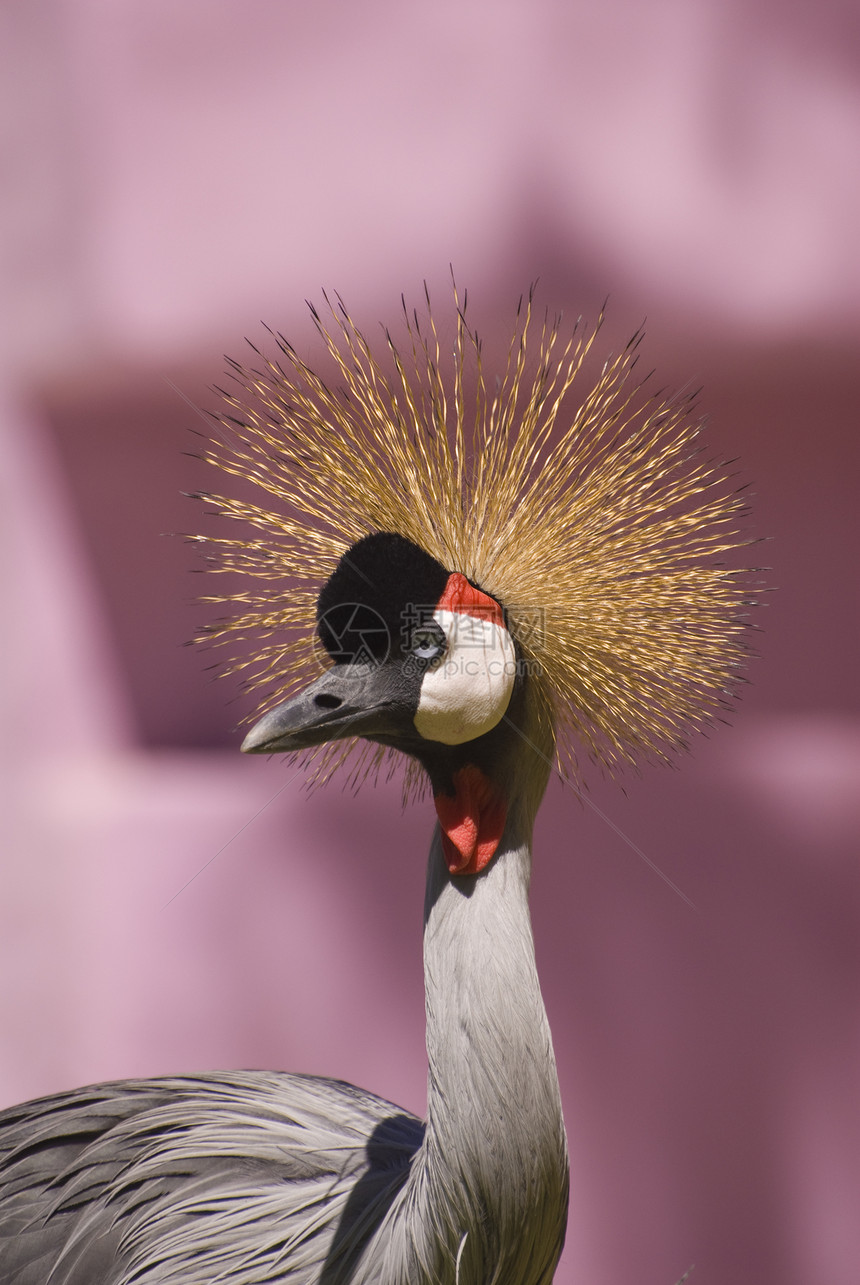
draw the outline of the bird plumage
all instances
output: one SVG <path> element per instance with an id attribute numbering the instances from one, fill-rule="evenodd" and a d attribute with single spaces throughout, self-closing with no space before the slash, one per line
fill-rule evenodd
<path id="1" fill-rule="evenodd" d="M 217 1279 L 240 1285 L 287 1277 L 298 1282 L 343 1280 L 372 1226 L 379 1222 L 404 1182 L 425 1130 L 420 1122 L 387 1102 L 340 1082 L 278 1073 L 248 1072 L 103 1084 L 59 1095 L 6 1112 L 2 1118 L 3 1205 L 0 1220 L 0 1279 L 19 1285 L 126 1285 L 173 1281 L 189 1285 L 207 1285 Z"/>
<path id="2" fill-rule="evenodd" d="M 535 965 L 528 901 L 533 823 L 550 773 L 580 736 L 591 756 L 610 763 L 666 752 L 728 703 L 741 661 L 746 577 L 716 562 L 743 541 L 736 529 L 742 506 L 723 467 L 703 460 L 688 400 L 646 399 L 630 377 L 636 344 L 605 364 L 577 410 L 566 396 L 583 369 L 595 335 L 578 330 L 562 345 L 557 324 L 544 323 L 533 368 L 526 358 L 532 299 L 522 309 L 503 375 L 492 395 L 484 385 L 479 342 L 456 307 L 449 390 L 436 323 L 407 315 L 408 360 L 389 338 L 386 371 L 338 301 L 330 329 L 312 312 L 344 386 L 333 392 L 281 337 L 280 356 L 249 370 L 232 366 L 240 386 L 203 457 L 266 492 L 276 508 L 208 494 L 215 511 L 257 529 L 253 537 L 205 537 L 214 569 L 263 579 L 264 586 L 216 596 L 240 611 L 210 630 L 210 642 L 235 644 L 229 665 L 263 690 L 263 713 L 242 747 L 253 752 L 333 751 L 322 772 L 336 766 L 356 735 L 369 744 L 371 769 L 387 751 L 402 751 L 432 789 L 439 822 L 430 849 L 423 925 L 429 1094 L 426 1124 L 373 1096 L 334 1081 L 261 1072 L 124 1082 L 65 1093 L 0 1114 L 0 1282 L 4 1285 L 246 1285 L 266 1281 L 444 1285 L 548 1285 L 562 1249 L 568 1200 L 567 1150 L 553 1049 Z"/>

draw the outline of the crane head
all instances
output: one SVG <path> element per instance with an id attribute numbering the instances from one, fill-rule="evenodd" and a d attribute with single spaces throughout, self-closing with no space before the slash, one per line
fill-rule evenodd
<path id="1" fill-rule="evenodd" d="M 694 396 L 652 393 L 634 373 L 641 334 L 587 375 L 598 328 L 577 323 L 566 340 L 557 319 L 534 323 L 532 294 L 520 302 L 511 345 L 497 381 L 485 381 L 482 345 L 456 292 L 451 329 L 442 336 L 428 304 L 424 318 L 404 307 L 405 343 L 398 345 L 387 330 L 379 356 L 336 298 L 327 317 L 310 311 L 338 379 L 331 386 L 278 334 L 276 355 L 230 366 L 239 389 L 223 394 L 228 406 L 203 459 L 258 489 L 258 502 L 205 493 L 208 508 L 251 529 L 244 536 L 195 537 L 213 548 L 213 568 L 245 577 L 241 592 L 210 596 L 235 612 L 206 633 L 215 645 L 258 638 L 254 653 L 236 656 L 223 667 L 263 692 L 263 715 L 244 740 L 247 752 L 286 752 L 319 748 L 325 773 L 358 743 L 370 756 L 357 771 L 375 770 L 390 750 L 405 751 L 421 780 L 429 776 L 441 821 L 459 835 L 472 807 L 492 812 L 514 737 L 576 777 L 579 751 L 612 769 L 644 759 L 666 759 L 731 708 L 746 660 L 750 571 L 731 562 L 751 540 L 744 531 L 745 499 L 726 464 L 703 453 Z"/>
<path id="2" fill-rule="evenodd" d="M 392 532 L 365 536 L 344 554 L 320 593 L 317 609 L 317 635 L 334 664 L 317 679 L 263 716 L 246 736 L 242 751 L 254 753 L 291 752 L 357 736 L 406 752 L 422 763 L 431 778 L 451 869 L 459 873 L 477 873 L 493 855 L 506 817 L 505 790 L 499 778 L 505 756 L 499 754 L 500 738 L 488 735 L 505 719 L 523 675 L 501 605 L 458 572 L 450 572 L 417 545 Z"/>

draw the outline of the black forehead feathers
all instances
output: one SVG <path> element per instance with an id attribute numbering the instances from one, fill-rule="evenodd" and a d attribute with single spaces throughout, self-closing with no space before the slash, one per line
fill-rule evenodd
<path id="1" fill-rule="evenodd" d="M 342 556 L 335 570 L 320 592 L 317 605 L 317 624 L 319 637 L 328 652 L 337 663 L 366 659 L 383 660 L 405 641 L 405 631 L 436 604 L 443 594 L 450 573 L 444 566 L 414 543 L 394 533 L 375 533 L 362 538 Z"/>

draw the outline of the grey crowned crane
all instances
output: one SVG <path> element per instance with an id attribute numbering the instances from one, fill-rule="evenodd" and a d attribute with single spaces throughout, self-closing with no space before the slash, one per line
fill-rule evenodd
<path id="1" fill-rule="evenodd" d="M 531 296 L 522 303 L 502 376 L 488 390 L 478 341 L 457 302 L 447 357 L 432 316 L 404 313 L 407 342 L 379 359 L 336 299 L 326 319 L 311 310 L 341 384 L 335 392 L 278 336 L 278 356 L 231 368 L 237 383 L 203 458 L 260 489 L 262 502 L 206 494 L 217 513 L 251 526 L 251 536 L 204 538 L 216 569 L 256 577 L 264 583 L 214 600 L 242 605 L 211 632 L 264 701 L 242 749 L 257 753 L 310 753 L 324 777 L 357 747 L 359 774 L 373 773 L 392 751 L 406 755 L 408 783 L 430 783 L 438 820 L 430 846 L 424 923 L 429 1110 L 425 1122 L 362 1090 L 337 1081 L 273 1072 L 234 1072 L 101 1084 L 26 1104 L 0 1114 L 0 1282 L 4 1285 L 254 1285 L 260 1282 L 377 1282 L 383 1285 L 538 1285 L 552 1280 L 564 1238 L 568 1198 L 567 1150 L 554 1055 L 536 970 L 528 903 L 534 819 L 551 771 L 576 774 L 575 743 L 608 768 L 645 757 L 665 757 L 730 702 L 742 661 L 746 577 L 722 560 L 745 542 L 737 526 L 744 505 L 724 467 L 703 456 L 691 400 L 650 396 L 632 375 L 638 339 L 601 367 L 582 396 L 571 399 L 597 331 L 577 326 L 565 342 L 555 321 L 534 322 Z M 234 653 L 249 636 L 261 640 L 252 656 Z"/>

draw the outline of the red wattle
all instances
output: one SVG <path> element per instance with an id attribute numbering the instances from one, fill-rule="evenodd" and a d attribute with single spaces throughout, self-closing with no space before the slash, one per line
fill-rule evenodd
<path id="1" fill-rule="evenodd" d="M 486 866 L 494 854 L 502 836 L 506 818 L 505 800 L 495 791 L 489 778 L 475 765 L 470 764 L 453 774 L 454 795 L 438 794 L 433 797 L 442 833 L 443 852 L 450 872 L 460 874 L 476 874 Z"/>

